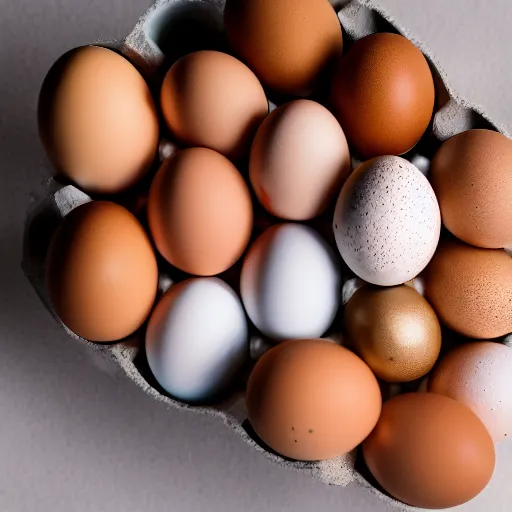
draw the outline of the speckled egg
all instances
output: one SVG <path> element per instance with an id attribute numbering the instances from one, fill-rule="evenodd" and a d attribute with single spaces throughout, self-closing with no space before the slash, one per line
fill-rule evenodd
<path id="1" fill-rule="evenodd" d="M 403 158 L 395 156 L 384 156 L 375 158 L 361 164 L 350 176 L 343 187 L 337 202 L 334 216 L 333 227 L 338 248 L 342 257 L 351 270 L 362 279 L 375 285 L 388 286 L 402 284 L 418 275 L 426 266 L 432 257 L 439 241 L 441 222 L 439 206 L 433 190 L 425 176 L 412 164 Z"/>

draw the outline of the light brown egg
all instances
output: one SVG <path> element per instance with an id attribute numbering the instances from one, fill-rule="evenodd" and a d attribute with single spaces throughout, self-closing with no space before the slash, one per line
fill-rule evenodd
<path id="1" fill-rule="evenodd" d="M 337 66 L 331 87 L 331 106 L 355 152 L 364 159 L 385 155 L 400 155 L 411 149 L 419 140 L 427 128 L 433 113 L 435 91 L 433 79 L 428 63 L 422 53 L 406 37 L 389 33 L 376 33 L 358 40 L 342 58 Z"/>
<path id="2" fill-rule="evenodd" d="M 344 313 L 345 321 L 345 329 L 352 346 L 378 377 L 387 382 L 407 382 L 420 378 L 430 371 L 438 358 L 441 346 L 441 329 L 435 312 L 425 299 L 412 287 L 404 285 L 386 288 L 366 285 L 356 292 L 346 305 Z"/>
<path id="3" fill-rule="evenodd" d="M 258 79 L 246 65 L 228 54 L 215 51 L 201 51 L 187 54 L 172 65 L 165 78 L 161 90 L 161 103 L 163 115 L 172 134 L 184 144 L 190 146 L 203 146 L 217 151 L 231 159 L 238 159 L 247 153 L 258 126 L 268 113 L 268 103 L 263 89 Z"/>
<path id="4" fill-rule="evenodd" d="M 483 339 L 492 339 L 512 332 L 512 258 L 502 249 L 482 249 L 467 245 L 455 239 L 450 239 L 442 241 L 425 272 L 425 295 L 434 308 L 441 322 L 451 329 L 465 336 Z"/>
<path id="5" fill-rule="evenodd" d="M 485 248 L 495 248 L 512 247 L 512 140 L 497 132 L 489 130 L 477 129 L 463 132 L 448 139 L 437 152 L 430 168 L 430 179 L 438 199 L 444 225 L 458 238 L 472 245 Z"/>
<path id="6" fill-rule="evenodd" d="M 106 194 L 121 192 L 132 186 L 145 175 L 155 158 L 159 134 L 159 125 L 156 110 L 148 87 L 143 78 L 129 61 L 113 51 L 100 47 L 88 46 L 69 51 L 55 63 L 44 81 L 39 100 L 39 129 L 41 138 L 50 159 L 57 171 L 87 192 Z"/>
<path id="7" fill-rule="evenodd" d="M 495 455 L 493 442 L 484 425 L 472 411 L 463 404 L 444 396 L 431 393 L 410 393 L 394 397 L 385 403 L 377 426 L 363 444 L 363 456 L 370 471 L 380 485 L 393 497 L 412 506 L 435 509 L 453 507 L 469 501 L 483 490 L 491 478 L 494 470 Z"/>
<path id="8" fill-rule="evenodd" d="M 157 248 L 164 258 L 177 268 L 194 275 L 209 276 L 223 272 L 233 265 L 243 253 L 250 238 L 253 222 L 252 205 L 250 193 L 241 175 L 236 168 L 227 158 L 212 150 L 204 148 L 190 148 L 178 152 L 163 162 L 151 186 L 148 202 L 148 218 L 151 232 Z"/>
<path id="9" fill-rule="evenodd" d="M 140 327 L 149 315 L 157 293 L 158 273 L 156 259 L 149 239 L 139 222 L 128 210 L 114 203 L 98 201 L 79 206 L 67 215 L 53 238 L 46 261 L 46 280 L 47 290 L 54 310 L 64 324 L 76 334 L 91 341 L 100 342 L 116 341 L 130 335 Z"/>
<path id="10" fill-rule="evenodd" d="M 352 352 L 330 341 L 319 339 L 304 339 L 284 342 L 264 354 L 250 374 L 246 395 L 246 400 L 249 420 L 256 433 L 270 448 L 286 457 L 299 460 L 321 460 L 341 455 L 353 449 L 366 438 L 377 422 L 381 408 L 381 395 L 377 381 L 368 366 Z"/>
<path id="11" fill-rule="evenodd" d="M 227 0 L 224 15 L 224 20 L 229 41 L 235 52 L 256 74 L 273 91 L 288 95 L 301 96 L 309 95 L 328 73 L 333 62 L 342 54 L 342 33 L 340 23 L 333 8 L 327 0 Z"/>

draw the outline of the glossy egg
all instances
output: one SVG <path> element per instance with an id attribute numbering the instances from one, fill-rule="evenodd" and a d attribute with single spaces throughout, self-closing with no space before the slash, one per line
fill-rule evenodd
<path id="1" fill-rule="evenodd" d="M 249 190 L 238 170 L 227 158 L 212 150 L 204 148 L 190 148 L 178 152 L 163 162 L 151 186 L 148 202 L 148 216 L 151 233 L 159 252 L 174 266 L 190 274 L 205 276 L 218 274 L 228 269 L 240 258 L 250 238 L 253 223 L 252 204 Z"/>
<path id="2" fill-rule="evenodd" d="M 306 226 L 292 223 L 285 223 L 268 228 L 250 247 L 243 264 L 240 283 L 242 300 L 250 319 L 263 334 L 277 341 L 295 338 L 320 337 L 329 327 L 333 321 L 340 303 L 341 294 L 340 285 L 340 274 L 337 262 L 331 249 L 316 231 Z"/>
<path id="3" fill-rule="evenodd" d="M 284 104 L 274 110 L 260 126 L 252 146 L 250 157 L 250 179 L 255 192 L 261 204 L 273 215 L 288 220 L 306 220 L 318 216 L 327 208 L 351 170 L 350 154 L 344 133 L 337 121 L 329 111 L 318 103 L 308 100 L 298 100 Z"/>
<path id="4" fill-rule="evenodd" d="M 185 145 L 206 147 L 217 151 L 231 159 L 238 159 L 247 153 L 258 126 L 268 113 L 268 103 L 263 89 L 258 79 L 246 65 L 230 55 L 215 51 L 201 51 L 188 54 L 174 63 L 166 75 L 161 90 L 161 101 L 162 111 L 168 127 L 173 135 Z"/>
<path id="5" fill-rule="evenodd" d="M 262 356 L 250 375 L 246 395 L 248 418 L 257 435 L 273 450 L 286 457 L 299 460 L 320 460 L 339 456 L 352 450 L 365 439 L 377 422 L 381 408 L 381 396 L 378 383 L 368 366 L 352 352 L 330 341 L 319 339 L 290 340 L 273 348 Z"/>
<path id="6" fill-rule="evenodd" d="M 52 241 L 46 261 L 46 280 L 47 290 L 54 310 L 64 324 L 77 335 L 91 341 L 100 342 L 116 341 L 130 335 L 142 325 L 150 313 L 157 292 L 158 274 L 156 259 L 149 238 L 136 218 L 123 207 L 109 202 L 97 201 L 83 204 L 70 212 L 64 219 Z"/>
<path id="7" fill-rule="evenodd" d="M 387 286 L 402 284 L 418 275 L 427 265 L 434 253 L 439 239 L 441 223 L 439 208 L 434 192 L 427 179 L 415 166 L 404 159 L 396 156 L 385 156 L 372 159 L 360 165 L 349 177 L 343 187 L 337 202 L 334 216 L 333 227 L 338 248 L 345 262 L 358 277 L 372 284 Z"/>
<path id="8" fill-rule="evenodd" d="M 384 155 L 401 155 L 415 146 L 427 128 L 433 113 L 435 92 L 433 78 L 428 64 L 422 53 L 407 39 L 401 35 L 389 33 L 376 33 L 358 40 L 342 58 L 337 66 L 331 86 L 330 103 L 350 143 L 360 157 L 367 158 Z"/>
<path id="9" fill-rule="evenodd" d="M 456 237 L 472 245 L 485 248 L 512 248 L 512 140 L 495 131 L 478 129 L 463 132 L 448 139 L 437 152 L 430 168 L 430 179 L 439 201 L 443 223 Z"/>
<path id="10" fill-rule="evenodd" d="M 342 54 L 342 33 L 340 23 L 333 8 L 327 0 L 227 0 L 224 13 L 224 20 L 229 41 L 236 54 L 251 68 L 267 87 L 282 94 L 301 96 L 309 95 L 328 73 L 333 62 Z"/>
<path id="11" fill-rule="evenodd" d="M 176 398 L 189 402 L 204 402 L 215 398 L 230 386 L 248 357 L 248 329 L 243 308 L 235 292 L 225 283 L 217 278 L 194 278 L 173 285 L 159 301 L 150 319 L 146 335 L 146 354 L 151 371 L 158 382 L 166 391 Z"/>
<path id="12" fill-rule="evenodd" d="M 368 468 L 381 486 L 393 497 L 412 506 L 433 509 L 453 507 L 469 501 L 483 490 L 491 478 L 495 463 L 495 455 L 493 442 L 484 425 L 474 413 L 463 404 L 445 396 L 429 393 L 410 393 L 396 396 L 383 404 L 381 415 L 376 427 L 363 444 L 363 455 Z"/>
<path id="13" fill-rule="evenodd" d="M 155 159 L 159 135 L 158 117 L 150 91 L 144 79 L 127 59 L 115 52 L 102 47 L 88 46 L 75 49 L 67 53 L 56 62 L 45 79 L 39 99 L 39 132 L 49 158 L 58 172 L 87 192 L 106 194 L 119 193 L 136 184 L 146 173 Z"/>

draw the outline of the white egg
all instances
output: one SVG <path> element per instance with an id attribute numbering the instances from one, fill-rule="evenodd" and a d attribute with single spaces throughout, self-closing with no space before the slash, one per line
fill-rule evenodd
<path id="1" fill-rule="evenodd" d="M 274 226 L 266 230 L 252 245 L 244 261 L 241 276 L 241 293 L 243 302 L 250 319 L 263 334 L 277 341 L 299 338 L 316 338 L 324 334 L 333 321 L 341 300 L 340 287 L 340 274 L 335 256 L 330 248 L 317 232 L 310 228 L 299 224 L 288 223 Z"/>
<path id="2" fill-rule="evenodd" d="M 229 385 L 249 356 L 248 326 L 243 307 L 236 293 L 225 283 L 217 278 L 194 278 L 174 285 L 165 293 L 157 305 L 150 319 L 146 335 L 146 347 L 147 359 L 151 370 L 158 383 L 169 393 L 179 399 L 190 402 L 203 402 L 215 397 Z"/>
<path id="3" fill-rule="evenodd" d="M 439 207 L 435 194 L 428 180 L 413 164 L 398 156 L 383 156 L 364 162 L 350 176 L 343 187 L 337 202 L 334 216 L 333 227 L 337 245 L 342 257 L 350 269 L 360 278 L 373 284 L 384 286 L 399 285 L 417 276 L 426 266 L 434 254 L 440 237 L 441 219 Z"/>

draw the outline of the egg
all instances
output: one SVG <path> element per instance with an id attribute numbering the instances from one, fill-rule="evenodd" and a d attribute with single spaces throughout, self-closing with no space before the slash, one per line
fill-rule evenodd
<path id="1" fill-rule="evenodd" d="M 384 403 L 381 415 L 376 427 L 363 444 L 363 457 L 370 471 L 380 485 L 393 497 L 412 506 L 433 509 L 453 507 L 469 501 L 483 490 L 492 476 L 495 464 L 494 445 L 484 425 L 472 411 L 463 404 L 444 396 L 431 393 L 411 393 L 396 396 Z"/>
<path id="2" fill-rule="evenodd" d="M 151 233 L 158 250 L 167 261 L 179 269 L 191 274 L 203 276 L 215 275 L 228 269 L 239 259 L 248 244 L 253 224 L 252 203 L 249 190 L 238 170 L 227 158 L 212 150 L 204 148 L 190 148 L 179 151 L 163 162 L 151 186 L 148 202 L 148 217 Z"/>
<path id="3" fill-rule="evenodd" d="M 268 103 L 263 89 L 258 79 L 246 65 L 230 55 L 215 51 L 199 51 L 188 54 L 174 63 L 166 75 L 161 90 L 161 107 L 167 125 L 172 134 L 185 145 L 206 147 L 217 151 L 231 159 L 238 159 L 247 153 L 258 126 L 268 113 Z"/>
<path id="4" fill-rule="evenodd" d="M 341 295 L 340 273 L 333 252 L 319 234 L 309 227 L 292 223 L 285 223 L 268 228 L 251 246 L 243 262 L 240 285 L 242 300 L 250 319 L 263 334 L 277 341 L 295 338 L 319 337 L 329 328 L 333 321 L 340 303 Z"/>
<path id="5" fill-rule="evenodd" d="M 70 51 L 60 58 L 51 69 L 43 84 L 39 100 L 39 132 L 48 156 L 58 172 L 87 192 L 102 194 L 119 193 L 136 184 L 147 172 L 155 159 L 159 136 L 159 123 L 154 103 L 149 89 L 143 78 L 128 60 L 114 51 L 102 47 L 88 46 Z"/>
<path id="6" fill-rule="evenodd" d="M 342 58 L 336 68 L 331 86 L 330 101 L 333 110 L 345 132 L 349 142 L 359 156 L 365 159 L 383 155 L 400 155 L 412 149 L 426 131 L 433 113 L 435 95 L 433 78 L 428 64 L 422 53 L 407 39 L 401 35 L 389 33 L 376 33 L 358 40 Z"/>
<path id="7" fill-rule="evenodd" d="M 463 344 L 453 349 L 444 356 L 429 378 L 428 385 L 429 391 L 447 396 L 463 403 L 471 409 L 479 417 L 486 427 L 495 442 L 512 436 L 512 399 L 510 391 L 512 387 L 512 349 L 500 343 L 484 341 Z"/>
<path id="8" fill-rule="evenodd" d="M 287 341 L 269 350 L 259 359 L 250 376 L 247 387 L 246 400 L 249 422 L 261 440 L 278 453 L 286 457 L 299 460 L 321 460 L 342 455 L 354 449 L 371 431 L 377 422 L 381 408 L 381 396 L 378 383 L 368 366 L 352 352 L 330 341 L 319 339 L 304 339 Z"/>
<path id="9" fill-rule="evenodd" d="M 350 172 L 351 168 L 350 154 L 344 133 L 334 116 L 324 107 L 318 103 L 308 100 L 296 100 L 276 108 L 265 120 L 259 128 L 252 146 L 250 156 L 250 179 L 255 192 L 261 204 L 272 214 L 283 219 L 303 221 L 317 216 L 325 210 Z"/>
<path id="10" fill-rule="evenodd" d="M 446 239 L 441 243 L 424 275 L 425 287 L 425 295 L 434 308 L 442 323 L 451 329 L 465 336 L 473 338 L 490 339 L 505 335 L 512 332 L 512 257 L 503 250 L 478 248 L 467 245 L 455 239 Z"/>
<path id="11" fill-rule="evenodd" d="M 148 363 L 154 376 L 162 388 L 174 397 L 187 402 L 203 402 L 214 400 L 229 387 L 248 358 L 249 350 L 248 329 L 243 308 L 235 292 L 225 283 L 217 278 L 192 278 L 172 286 L 159 301 L 150 319 L 147 330 L 145 344 Z"/>
<path id="12" fill-rule="evenodd" d="M 469 244 L 484 248 L 512 248 L 512 155 L 512 141 L 500 133 L 489 130 L 477 129 L 463 132 L 448 139 L 437 152 L 431 166 L 430 179 L 439 201 L 443 222 L 447 229 L 458 238 Z"/>
<path id="13" fill-rule="evenodd" d="M 441 347 L 441 328 L 435 312 L 426 300 L 413 288 L 406 285 L 384 288 L 367 285 L 359 289 L 347 303 L 344 310 L 345 328 L 350 344 L 380 379 L 389 382 L 407 382 L 421 378 L 431 370 L 437 360 Z"/>
<path id="14" fill-rule="evenodd" d="M 345 183 L 338 198 L 334 215 L 333 227 L 337 245 L 342 257 L 351 270 L 360 278 L 370 283 L 383 286 L 391 286 L 405 283 L 419 274 L 432 258 L 439 240 L 441 223 L 439 207 L 433 190 L 425 176 L 412 164 L 400 157 L 394 156 L 376 157 L 363 163 L 354 170 Z"/>
<path id="15" fill-rule="evenodd" d="M 139 222 L 127 209 L 110 202 L 99 201 L 86 203 L 72 210 L 64 219 L 52 240 L 45 263 L 46 286 L 53 309 L 62 322 L 77 335 L 94 342 L 106 342 L 117 341 L 133 333 L 144 323 L 152 308 L 157 291 L 158 273 L 156 259 L 149 239 Z"/>
<path id="16" fill-rule="evenodd" d="M 299 96 L 308 96 L 329 73 L 333 63 L 342 53 L 342 33 L 339 21 L 333 8 L 327 0 L 227 0 L 224 13 L 224 20 L 229 41 L 236 54 L 251 68 L 267 87 L 281 94 Z"/>

